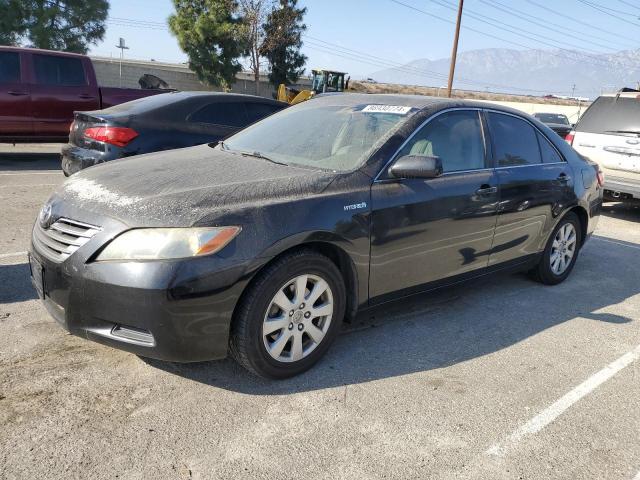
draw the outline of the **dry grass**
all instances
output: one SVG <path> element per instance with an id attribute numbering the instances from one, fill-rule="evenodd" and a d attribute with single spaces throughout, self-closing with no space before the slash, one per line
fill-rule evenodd
<path id="1" fill-rule="evenodd" d="M 375 83 L 351 81 L 348 90 L 361 93 L 387 93 L 408 94 L 434 96 L 446 96 L 446 89 L 440 88 L 395 84 Z M 464 90 L 453 90 L 452 95 L 455 98 L 495 101 L 505 101 L 534 103 L 556 105 L 577 105 L 577 101 L 573 100 L 541 98 L 537 96 L 515 95 L 506 94 Z"/>

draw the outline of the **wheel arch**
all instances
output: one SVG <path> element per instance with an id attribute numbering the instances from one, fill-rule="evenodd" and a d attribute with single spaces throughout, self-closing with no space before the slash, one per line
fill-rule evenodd
<path id="1" fill-rule="evenodd" d="M 352 259 L 345 249 L 328 239 L 309 238 L 305 241 L 291 245 L 291 243 L 281 249 L 278 253 L 270 256 L 268 260 L 255 269 L 249 281 L 245 287 L 234 309 L 233 317 L 235 317 L 235 311 L 241 303 L 245 294 L 253 285 L 257 277 L 267 268 L 272 264 L 287 255 L 304 250 L 314 251 L 328 258 L 338 269 L 345 283 L 346 297 L 347 302 L 345 314 L 345 321 L 350 322 L 355 316 L 359 307 L 360 297 L 358 292 L 359 282 L 358 274 L 354 263 Z"/>
<path id="2" fill-rule="evenodd" d="M 567 213 L 571 212 L 575 214 L 579 218 L 581 230 L 580 247 L 582 247 L 586 241 L 589 221 L 589 216 L 585 208 L 579 205 L 576 205 L 567 211 L 561 218 L 565 217 Z"/>

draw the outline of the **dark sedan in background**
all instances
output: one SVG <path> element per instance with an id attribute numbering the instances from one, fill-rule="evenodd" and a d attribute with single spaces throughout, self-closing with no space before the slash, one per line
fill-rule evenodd
<path id="1" fill-rule="evenodd" d="M 173 92 L 129 102 L 103 110 L 87 112 L 77 112 L 70 129 L 69 142 L 62 150 L 62 169 L 67 176 L 90 166 L 119 158 L 219 141 L 249 125 L 288 106 L 284 103 L 261 97 L 247 95 L 205 92 Z"/>
<path id="2" fill-rule="evenodd" d="M 571 131 L 573 126 L 566 115 L 554 113 L 546 113 L 541 112 L 532 114 L 534 117 L 546 125 L 559 135 L 563 140 Z"/>
<path id="3" fill-rule="evenodd" d="M 144 356 L 173 361 L 200 361 L 225 357 L 229 350 L 242 365 L 261 376 L 281 378 L 301 373 L 320 359 L 340 331 L 343 318 L 353 318 L 357 310 L 502 270 L 526 270 L 544 284 L 557 284 L 569 277 L 582 246 L 596 226 L 603 196 L 596 165 L 588 162 L 543 124 L 518 111 L 484 103 L 415 96 L 350 94 L 321 96 L 276 113 L 222 142 L 133 158 L 80 172 L 67 180 L 46 203 L 33 229 L 30 262 L 34 285 L 51 315 L 73 334 Z"/>

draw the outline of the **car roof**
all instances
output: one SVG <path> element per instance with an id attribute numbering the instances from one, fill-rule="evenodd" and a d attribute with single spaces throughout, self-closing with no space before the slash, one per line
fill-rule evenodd
<path id="1" fill-rule="evenodd" d="M 633 92 L 628 92 L 608 93 L 600 95 L 602 97 L 619 97 L 617 96 L 624 98 L 640 98 L 640 91 L 634 91 L 636 92 L 631 91 Z"/>
<path id="2" fill-rule="evenodd" d="M 312 98 L 311 102 L 321 102 L 328 105 L 340 105 L 349 106 L 373 104 L 378 105 L 387 105 L 406 106 L 423 110 L 430 110 L 434 112 L 450 108 L 467 108 L 488 109 L 495 110 L 523 117 L 529 116 L 520 110 L 485 101 L 478 101 L 455 98 L 437 97 L 418 95 L 392 94 L 339 93 L 320 94 Z"/>
<path id="3" fill-rule="evenodd" d="M 250 101 L 255 101 L 267 103 L 278 104 L 285 103 L 269 98 L 260 96 L 236 93 L 204 91 L 175 91 L 173 92 L 169 92 L 172 96 L 170 101 L 177 101 L 185 99 L 194 98 L 209 97 L 212 99 L 232 99 Z M 169 100 L 168 96 L 166 100 Z"/>
<path id="4" fill-rule="evenodd" d="M 24 51 L 35 53 L 45 54 L 52 55 L 70 57 L 75 57 L 84 58 L 87 56 L 81 54 L 69 52 L 41 49 L 25 47 L 5 46 L 0 46 L 0 51 L 13 51 L 17 52 Z"/>

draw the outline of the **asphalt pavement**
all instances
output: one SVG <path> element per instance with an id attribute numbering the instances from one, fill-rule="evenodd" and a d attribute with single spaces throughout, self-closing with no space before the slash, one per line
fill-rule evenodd
<path id="1" fill-rule="evenodd" d="M 309 372 L 287 381 L 266 381 L 252 376 L 230 360 L 184 365 L 147 360 L 66 334 L 46 313 L 30 284 L 27 259 L 30 231 L 40 206 L 64 178 L 59 169 L 58 145 L 4 147 L 0 150 L 0 479 L 202 479 L 217 478 L 426 479 L 640 479 L 640 208 L 607 203 L 594 237 L 587 243 L 569 280 L 556 287 L 543 286 L 522 275 L 501 275 L 394 304 L 360 316 L 341 336 L 325 358 Z"/>

